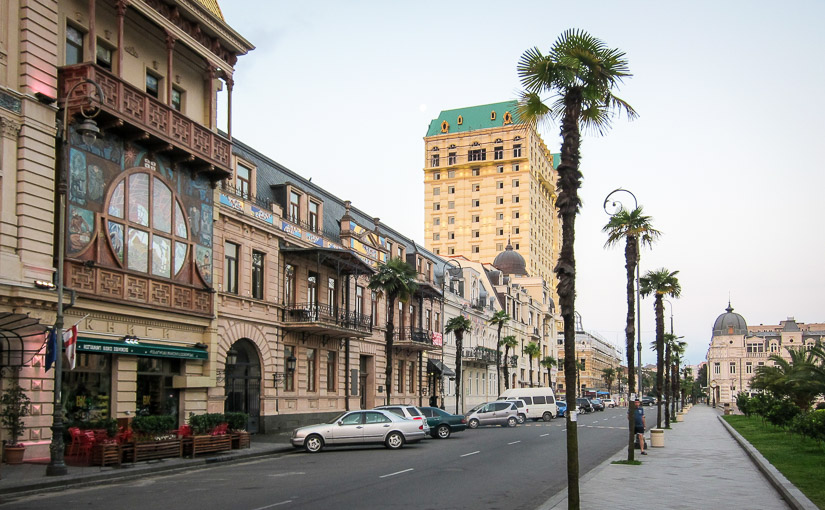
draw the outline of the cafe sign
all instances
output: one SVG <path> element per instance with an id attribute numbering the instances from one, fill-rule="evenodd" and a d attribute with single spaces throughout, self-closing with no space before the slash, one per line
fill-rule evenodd
<path id="1" fill-rule="evenodd" d="M 163 345 L 146 343 L 126 343 L 122 341 L 80 338 L 77 339 L 77 351 L 87 353 L 110 354 L 182 359 L 203 360 L 208 360 L 208 352 L 204 349 Z"/>

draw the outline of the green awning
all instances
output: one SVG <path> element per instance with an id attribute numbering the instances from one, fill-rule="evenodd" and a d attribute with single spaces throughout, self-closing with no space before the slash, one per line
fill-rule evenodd
<path id="1" fill-rule="evenodd" d="M 167 358 L 174 358 L 200 360 L 208 360 L 208 352 L 204 349 L 172 346 L 144 343 L 126 343 L 122 341 L 118 341 L 83 338 L 82 337 L 77 339 L 77 351 L 80 352 L 106 354 L 113 354 Z"/>

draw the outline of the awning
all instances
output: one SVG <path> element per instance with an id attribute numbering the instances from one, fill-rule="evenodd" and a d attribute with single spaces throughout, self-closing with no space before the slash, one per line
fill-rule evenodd
<path id="1" fill-rule="evenodd" d="M 89 353 L 129 355 L 165 358 L 172 358 L 202 360 L 208 360 L 208 353 L 205 349 L 162 345 L 145 343 L 127 343 L 119 341 L 84 338 L 80 337 L 77 342 L 77 351 Z"/>
<path id="2" fill-rule="evenodd" d="M 6 312 L 0 312 L 0 368 L 15 367 L 21 367 L 27 364 L 31 359 L 43 347 L 47 327 L 39 323 L 39 319 L 31 318 L 26 314 Z"/>
<path id="3" fill-rule="evenodd" d="M 451 378 L 456 378 L 456 373 L 452 369 L 448 367 L 440 361 L 430 358 L 428 361 L 428 369 L 436 372 L 444 376 Z"/>

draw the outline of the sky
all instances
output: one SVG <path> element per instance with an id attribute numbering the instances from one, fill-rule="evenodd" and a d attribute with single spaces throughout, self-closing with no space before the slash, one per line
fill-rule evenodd
<path id="1" fill-rule="evenodd" d="M 641 253 L 641 274 L 664 267 L 677 273 L 683 293 L 665 306 L 666 323 L 688 344 L 685 359 L 693 365 L 705 359 L 714 322 L 729 304 L 751 325 L 776 324 L 790 317 L 804 323 L 825 323 L 825 236 L 822 231 L 825 214 L 825 165 L 819 151 L 825 138 L 824 66 L 820 57 L 825 44 L 825 1 L 787 1 L 523 1 L 513 4 L 480 0 L 443 2 L 225 0 L 220 3 L 226 21 L 256 47 L 235 65 L 233 100 L 233 136 L 411 238 L 424 245 L 424 137 L 430 122 L 440 111 L 516 99 L 521 88 L 515 67 L 522 53 L 535 46 L 545 52 L 565 29 L 578 28 L 625 52 L 632 74 L 616 94 L 634 106 L 640 117 L 630 123 L 622 116 L 604 136 L 585 134 L 581 145 L 582 208 L 576 223 L 577 309 L 585 328 L 622 347 L 626 312 L 624 248 L 604 249 L 605 197 L 617 187 L 630 190 L 663 235 L 657 244 Z M 649 346 L 656 336 L 652 297 L 641 303 L 643 364 L 656 362 Z M 540 130 L 552 152 L 560 150 L 559 126 L 551 123 Z M 635 205 L 629 194 L 612 195 L 628 206 Z"/>

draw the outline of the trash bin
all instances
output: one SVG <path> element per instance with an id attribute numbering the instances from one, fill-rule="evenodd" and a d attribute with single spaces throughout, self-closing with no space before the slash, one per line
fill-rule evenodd
<path id="1" fill-rule="evenodd" d="M 650 430 L 650 443 L 651 447 L 659 448 L 664 447 L 664 429 L 654 428 Z"/>
<path id="2" fill-rule="evenodd" d="M 725 403 L 724 406 L 724 415 L 729 415 L 731 414 L 731 410 L 730 403 Z"/>
<path id="3" fill-rule="evenodd" d="M 675 421 L 678 422 L 683 422 L 684 420 L 684 414 L 681 412 L 677 412 L 676 414 Z"/>

